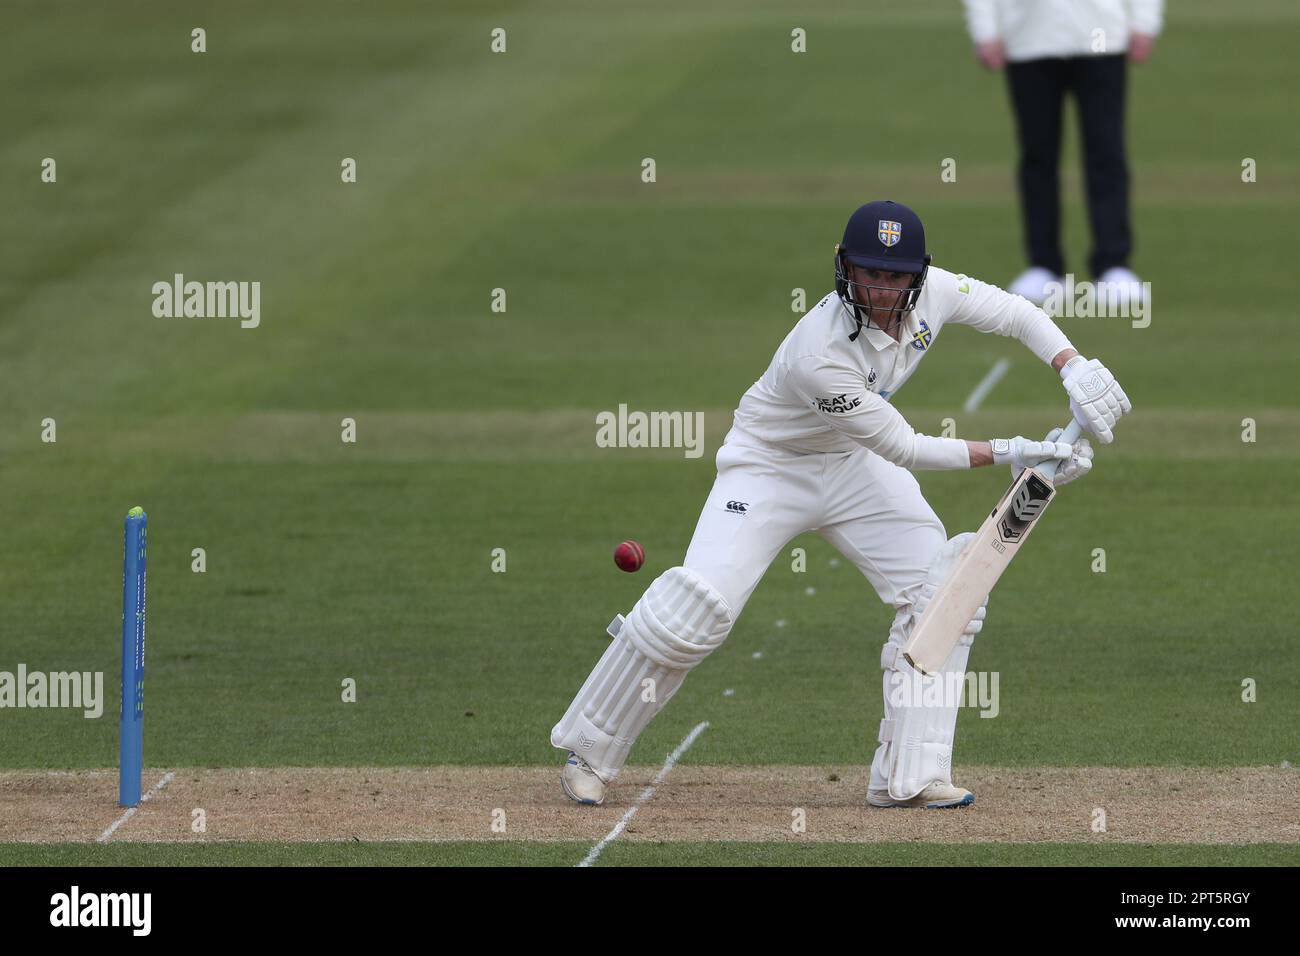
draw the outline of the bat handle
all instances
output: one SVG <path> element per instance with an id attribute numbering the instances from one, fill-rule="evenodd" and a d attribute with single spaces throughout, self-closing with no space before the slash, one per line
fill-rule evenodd
<path id="1" fill-rule="evenodd" d="M 1067 425 L 1056 441 L 1065 443 L 1072 444 L 1082 436 L 1082 429 L 1077 420 L 1072 419 L 1068 426 Z M 1035 469 L 1049 480 L 1054 481 L 1058 469 L 1062 461 L 1058 459 L 1047 462 L 1039 466 Z"/>

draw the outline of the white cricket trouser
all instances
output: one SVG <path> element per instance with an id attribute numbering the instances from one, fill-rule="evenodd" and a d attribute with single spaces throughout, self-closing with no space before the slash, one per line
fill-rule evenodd
<path id="1" fill-rule="evenodd" d="M 799 454 L 781 450 L 733 427 L 716 456 L 718 475 L 704 506 L 683 564 L 703 577 L 726 598 L 735 620 L 771 563 L 790 540 L 806 531 L 817 531 L 862 572 L 885 603 L 897 607 L 910 604 L 947 536 L 942 524 L 924 498 L 913 474 L 862 448 L 842 453 Z"/>

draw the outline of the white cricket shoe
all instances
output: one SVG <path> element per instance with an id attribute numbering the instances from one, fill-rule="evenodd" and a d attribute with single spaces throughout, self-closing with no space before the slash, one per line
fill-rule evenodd
<path id="1" fill-rule="evenodd" d="M 1007 291 L 1025 298 L 1035 305 L 1041 307 L 1047 299 L 1050 291 L 1049 286 L 1053 284 L 1064 284 L 1064 278 L 1043 267 L 1032 267 L 1019 275 L 1010 285 Z"/>
<path id="2" fill-rule="evenodd" d="M 1114 302 L 1119 309 L 1124 309 L 1131 303 L 1141 302 L 1144 297 L 1144 288 L 1137 275 L 1126 267 L 1112 267 L 1101 274 L 1098 280 L 1097 297 L 1099 301 Z"/>
<path id="3" fill-rule="evenodd" d="M 566 795 L 579 804 L 597 806 L 602 804 L 605 798 L 606 784 L 586 762 L 570 750 L 562 774 L 562 786 Z"/>
<path id="4" fill-rule="evenodd" d="M 907 800 L 896 800 L 885 790 L 869 789 L 867 799 L 868 805 L 878 808 L 919 808 L 934 809 L 964 807 L 974 803 L 974 795 L 966 789 L 936 781 L 927 786 L 917 795 Z"/>

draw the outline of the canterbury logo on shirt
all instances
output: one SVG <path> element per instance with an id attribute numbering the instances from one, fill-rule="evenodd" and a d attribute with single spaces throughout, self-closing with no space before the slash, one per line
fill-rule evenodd
<path id="1" fill-rule="evenodd" d="M 860 405 L 863 397 L 857 396 L 850 400 L 846 393 L 830 398 L 816 398 L 816 406 L 819 411 L 830 413 L 844 413 Z"/>

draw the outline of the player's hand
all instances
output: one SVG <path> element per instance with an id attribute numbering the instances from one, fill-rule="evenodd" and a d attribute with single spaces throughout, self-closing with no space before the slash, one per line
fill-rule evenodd
<path id="1" fill-rule="evenodd" d="M 1128 61 L 1134 64 L 1144 63 L 1151 55 L 1155 41 L 1155 36 L 1135 32 L 1130 34 L 1128 46 Z"/>
<path id="2" fill-rule="evenodd" d="M 995 439 L 990 442 L 994 464 L 1010 464 L 1018 475 L 1019 470 L 1051 460 L 1066 461 L 1072 457 L 1073 450 L 1071 445 L 1053 440 L 1033 441 L 1020 436 L 1010 439 Z"/>
<path id="3" fill-rule="evenodd" d="M 1082 437 L 1073 444 L 1071 456 L 1058 466 L 1053 482 L 1054 486 L 1058 488 L 1088 473 L 1093 465 L 1093 450 L 1087 437 Z M 1056 442 L 1064 430 L 1058 426 L 1048 433 L 1044 441 Z M 1019 476 L 1019 470 L 1013 470 L 1013 479 Z"/>
<path id="4" fill-rule="evenodd" d="M 1001 70 L 1005 66 L 1006 60 L 1004 47 L 1000 39 L 977 44 L 975 48 L 975 56 L 986 69 L 993 71 Z"/>
<path id="5" fill-rule="evenodd" d="M 1087 360 L 1078 354 L 1065 363 L 1060 372 L 1075 420 L 1085 429 L 1106 445 L 1114 440 L 1113 426 L 1133 408 L 1128 398 L 1110 371 L 1098 359 Z"/>

